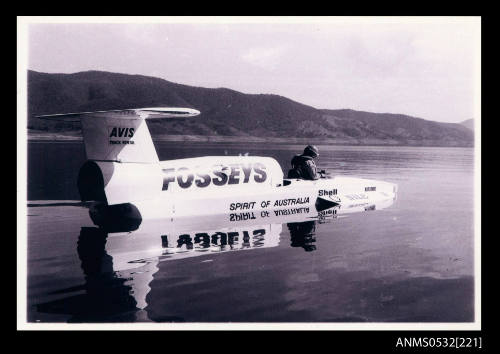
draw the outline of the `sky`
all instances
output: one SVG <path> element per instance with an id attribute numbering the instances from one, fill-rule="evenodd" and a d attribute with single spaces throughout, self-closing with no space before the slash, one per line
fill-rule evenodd
<path id="1" fill-rule="evenodd" d="M 344 108 L 382 113 L 400 113 L 431 120 L 446 122 L 460 122 L 474 117 L 480 99 L 477 85 L 480 75 L 480 17 L 390 18 L 380 17 L 342 18 L 268 18 L 147 18 L 151 23 L 138 23 L 142 18 L 112 18 L 95 20 L 77 19 L 80 23 L 59 23 L 43 18 L 28 24 L 28 69 L 50 73 L 71 73 L 89 70 L 97 70 L 153 76 L 182 84 L 212 88 L 225 87 L 246 93 L 268 93 L 277 94 L 317 108 L 339 109 Z"/>

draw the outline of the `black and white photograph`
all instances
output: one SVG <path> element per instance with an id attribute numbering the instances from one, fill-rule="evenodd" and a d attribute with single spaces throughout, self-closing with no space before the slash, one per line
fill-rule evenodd
<path id="1" fill-rule="evenodd" d="M 481 20 L 479 16 L 338 16 L 310 17 L 306 16 L 36 17 L 17 17 L 17 227 L 17 329 L 241 330 L 481 330 Z M 481 347 L 480 338 L 473 338 L 473 346 Z"/>

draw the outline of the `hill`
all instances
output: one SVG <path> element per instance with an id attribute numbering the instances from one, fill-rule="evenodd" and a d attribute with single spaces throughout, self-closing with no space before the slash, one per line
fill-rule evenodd
<path id="1" fill-rule="evenodd" d="M 196 119 L 172 122 L 162 121 L 152 121 L 148 123 L 152 134 L 157 137 L 174 135 L 223 138 L 227 136 L 250 140 L 257 138 L 284 140 L 288 139 L 309 141 L 313 143 L 380 144 L 436 146 L 473 146 L 473 132 L 459 124 L 440 123 L 398 114 L 384 114 L 356 111 L 347 109 L 337 110 L 317 109 L 294 101 L 282 96 L 266 94 L 246 94 L 225 88 L 207 88 L 188 86 L 153 77 L 96 71 L 90 71 L 71 74 L 52 74 L 28 71 L 28 127 L 31 132 L 75 132 L 81 129 L 79 123 L 53 122 L 34 118 L 35 115 L 45 114 L 155 106 L 176 106 L 196 108 L 203 113 Z"/>
<path id="2" fill-rule="evenodd" d="M 466 127 L 473 131 L 474 131 L 474 119 L 470 119 L 460 122 L 461 125 Z"/>

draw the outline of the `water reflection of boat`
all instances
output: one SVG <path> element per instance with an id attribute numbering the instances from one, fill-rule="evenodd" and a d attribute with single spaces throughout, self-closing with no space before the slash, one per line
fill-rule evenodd
<path id="1" fill-rule="evenodd" d="M 307 221 L 303 222 L 299 222 L 287 223 L 287 226 L 290 233 L 290 247 L 302 247 L 306 252 L 310 252 L 316 250 L 316 246 L 314 244 L 316 240 L 314 237 L 316 228 L 316 221 Z"/>
<path id="2" fill-rule="evenodd" d="M 106 253 L 107 233 L 97 228 L 91 227 L 82 227 L 78 238 L 77 251 L 85 279 L 85 283 L 79 286 L 62 289 L 54 293 L 61 294 L 79 292 L 75 295 L 36 305 L 38 312 L 70 316 L 66 322 L 133 322 L 148 319 L 143 312 L 137 310 L 146 307 L 145 296 L 150 290 L 148 286 L 152 279 L 152 275 L 158 269 L 154 267 L 157 262 L 152 261 L 139 273 L 125 273 L 118 270 L 114 257 Z"/>
<path id="3" fill-rule="evenodd" d="M 382 209 L 391 205 L 393 198 L 376 204 L 363 205 L 353 205 L 349 208 L 340 206 L 319 211 L 309 208 L 285 208 L 272 211 L 239 213 L 206 216 L 193 218 L 187 217 L 174 218 L 145 222 L 135 231 L 124 231 L 122 224 L 120 229 L 104 229 L 93 227 L 82 227 L 78 241 L 77 249 L 85 279 L 84 294 L 67 299 L 39 305 L 39 312 L 64 313 L 72 315 L 71 321 L 83 322 L 90 321 L 97 321 L 97 317 L 110 321 L 136 321 L 147 320 L 146 308 L 148 304 L 147 298 L 154 275 L 158 272 L 160 262 L 239 251 L 246 251 L 279 246 L 284 223 L 290 234 L 290 247 L 302 247 L 307 253 L 316 250 L 315 235 L 317 225 L 333 220 L 344 214 L 355 212 Z"/>

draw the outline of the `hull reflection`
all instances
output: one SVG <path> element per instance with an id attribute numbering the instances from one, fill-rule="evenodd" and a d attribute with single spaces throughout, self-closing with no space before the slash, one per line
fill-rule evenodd
<path id="1" fill-rule="evenodd" d="M 120 266 L 116 261 L 113 256 L 107 253 L 106 246 L 108 234 L 100 229 L 92 227 L 82 227 L 80 233 L 77 244 L 77 250 L 85 280 L 84 285 L 58 290 L 57 293 L 81 292 L 80 294 L 49 302 L 36 305 L 37 312 L 65 315 L 69 316 L 66 322 L 134 322 L 148 320 L 144 311 L 137 311 L 146 307 L 145 299 L 146 295 L 150 290 L 149 285 L 152 279 L 152 275 L 158 270 L 157 265 L 153 260 L 142 269 L 140 273 L 123 272 L 118 270 Z"/>
<path id="2" fill-rule="evenodd" d="M 318 224 L 327 223 L 345 214 L 382 209 L 392 205 L 393 199 L 372 204 L 359 204 L 348 207 L 338 206 L 317 212 L 315 208 L 286 208 L 270 211 L 225 214 L 199 217 L 184 217 L 144 222 L 136 231 L 116 232 L 94 227 L 82 227 L 78 241 L 77 250 L 86 282 L 82 287 L 86 294 L 38 305 L 38 312 L 63 313 L 71 315 L 70 322 L 113 322 L 124 321 L 133 322 L 149 320 L 145 310 L 148 305 L 148 295 L 151 290 L 150 285 L 159 269 L 159 262 L 179 260 L 187 258 L 209 256 L 206 261 L 211 261 L 210 257 L 229 252 L 246 251 L 279 246 L 282 231 L 288 231 L 290 236 L 289 243 L 290 247 L 301 247 L 308 253 L 316 250 L 315 230 Z M 183 321 L 179 318 L 165 319 L 165 321 Z"/>

